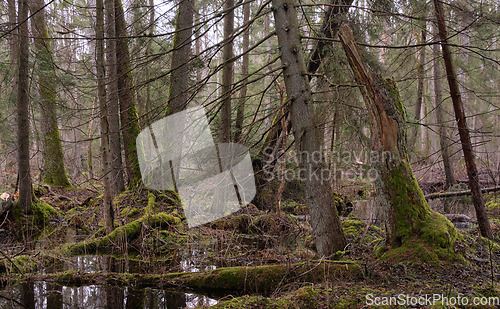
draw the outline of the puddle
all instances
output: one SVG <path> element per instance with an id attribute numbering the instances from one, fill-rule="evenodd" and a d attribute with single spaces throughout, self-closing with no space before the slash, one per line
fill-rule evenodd
<path id="1" fill-rule="evenodd" d="M 48 308 L 52 309 L 75 308 L 117 308 L 115 309 L 136 308 L 154 309 L 165 308 L 195 308 L 198 306 L 211 306 L 217 304 L 217 300 L 202 295 L 175 291 L 146 288 L 142 289 L 129 287 L 122 288 L 103 285 L 94 285 L 75 287 L 65 286 L 48 282 L 27 282 L 27 283 L 12 285 L 0 290 L 0 308 Z"/>

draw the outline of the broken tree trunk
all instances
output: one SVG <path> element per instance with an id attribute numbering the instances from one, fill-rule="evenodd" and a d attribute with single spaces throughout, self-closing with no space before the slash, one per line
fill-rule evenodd
<path id="1" fill-rule="evenodd" d="M 378 74 L 368 71 L 363 61 L 351 30 L 346 24 L 340 28 L 339 36 L 357 83 L 364 85 L 360 89 L 366 105 L 370 112 L 372 135 L 372 155 L 379 155 L 374 167 L 378 173 L 375 184 L 380 205 L 387 229 L 387 248 L 392 249 L 383 256 L 388 258 L 407 259 L 408 255 L 426 262 L 434 262 L 444 258 L 448 259 L 458 257 L 453 251 L 453 245 L 458 234 L 453 225 L 443 216 L 431 210 L 413 174 L 408 158 L 406 143 L 406 115 L 395 83 L 390 79 L 384 79 Z M 448 251 L 453 253 L 448 256 Z"/>
<path id="2" fill-rule="evenodd" d="M 485 207 L 485 202 L 481 190 L 479 182 L 477 168 L 474 160 L 471 139 L 467 124 L 456 72 L 451 56 L 450 49 L 448 45 L 448 36 L 444 16 L 444 9 L 441 1 L 434 0 L 437 21 L 443 56 L 450 90 L 450 94 L 453 104 L 461 143 L 469 181 L 469 185 L 472 195 L 473 204 L 475 208 L 477 218 L 480 230 L 482 236 L 491 239 L 493 238 L 491 228 Z"/>

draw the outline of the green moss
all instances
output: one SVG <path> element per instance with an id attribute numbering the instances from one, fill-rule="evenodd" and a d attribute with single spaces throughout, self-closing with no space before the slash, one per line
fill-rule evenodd
<path id="1" fill-rule="evenodd" d="M 500 198 L 499 196 L 495 194 L 496 195 L 490 195 L 486 196 L 486 198 L 487 202 L 486 202 L 485 206 L 488 211 L 494 211 L 500 209 Z"/>
<path id="2" fill-rule="evenodd" d="M 383 82 L 385 86 L 385 90 L 386 88 L 390 93 L 392 97 L 394 104 L 400 113 L 400 114 L 404 121 L 403 123 L 407 123 L 406 122 L 407 117 L 405 108 L 401 100 L 399 92 L 396 83 L 391 79 L 384 79 Z"/>
<path id="3" fill-rule="evenodd" d="M 149 215 L 153 213 L 154 212 L 154 208 L 156 200 L 156 196 L 152 193 L 148 193 L 148 202 L 147 206 L 144 211 L 145 215 Z"/>
<path id="4" fill-rule="evenodd" d="M 451 222 L 442 215 L 431 210 L 424 197 L 410 168 L 405 165 L 405 163 L 401 163 L 400 167 L 395 167 L 391 173 L 390 182 L 385 185 L 391 191 L 391 203 L 394 209 L 396 217 L 396 230 L 395 239 L 392 239 L 392 249 L 383 255 L 381 259 L 388 259 L 402 261 L 407 260 L 411 261 L 416 259 L 424 262 L 435 263 L 442 261 L 465 261 L 462 257 L 453 250 L 454 243 L 459 239 L 460 235 Z"/>
<path id="5" fill-rule="evenodd" d="M 32 203 L 32 207 L 34 220 L 38 223 L 42 223 L 42 224 L 49 221 L 52 216 L 60 215 L 61 213 L 60 212 L 55 210 L 52 206 L 41 200 L 39 200 Z"/>
<path id="6" fill-rule="evenodd" d="M 475 289 L 474 294 L 478 297 L 496 298 L 500 298 L 500 289 L 498 285 L 485 285 L 481 286 L 478 286 L 473 289 Z"/>
<path id="7" fill-rule="evenodd" d="M 279 285 L 285 284 L 290 280 L 296 282 L 322 282 L 320 281 L 341 277 L 354 279 L 362 276 L 362 271 L 358 264 L 350 262 L 323 261 L 319 262 L 315 261 L 311 263 L 298 263 L 288 266 L 283 264 L 259 266 L 253 267 L 227 267 L 199 273 L 189 273 L 171 274 L 167 275 L 178 282 L 190 287 L 202 290 L 227 290 L 260 292 L 269 291 Z"/>
<path id="8" fill-rule="evenodd" d="M 310 309 L 323 308 L 325 304 L 324 301 L 325 293 L 317 290 L 312 286 L 304 286 L 290 293 L 288 293 L 278 299 L 264 297 L 256 295 L 247 295 L 231 299 L 232 300 L 223 301 L 213 307 L 217 309 L 223 309 L 256 308 L 262 308 L 277 309 L 281 308 L 306 309 Z"/>
<path id="9" fill-rule="evenodd" d="M 212 308 L 217 309 L 229 309 L 252 308 L 269 308 L 271 305 L 271 300 L 262 296 L 254 295 L 246 295 L 234 298 L 230 300 L 223 301 L 212 307 Z M 283 302 L 280 302 L 281 308 L 287 308 Z"/>
<path id="10" fill-rule="evenodd" d="M 152 228 L 180 224 L 181 218 L 162 212 L 155 215 L 144 216 L 125 225 L 118 227 L 108 235 L 96 239 L 92 239 L 84 242 L 73 244 L 69 244 L 63 247 L 63 251 L 67 254 L 71 255 L 87 253 L 88 252 L 94 252 L 100 249 L 103 249 L 123 241 L 131 241 L 139 236 L 143 225 L 144 224 Z"/>
<path id="11" fill-rule="evenodd" d="M 21 255 L 11 258 L 10 261 L 6 259 L 0 261 L 0 273 L 9 273 L 24 274 L 29 275 L 41 268 L 45 267 L 52 264 L 57 260 L 60 260 L 56 256 L 57 253 L 51 252 L 43 252 L 42 250 L 41 254 L 33 255 Z"/>
<path id="12" fill-rule="evenodd" d="M 139 209 L 130 207 L 125 207 L 125 208 L 121 210 L 120 215 L 122 218 L 129 217 L 135 217 L 139 215 L 141 213 Z"/>

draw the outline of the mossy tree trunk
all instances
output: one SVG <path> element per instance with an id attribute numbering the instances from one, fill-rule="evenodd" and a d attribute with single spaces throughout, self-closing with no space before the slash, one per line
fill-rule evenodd
<path id="1" fill-rule="evenodd" d="M 129 48 L 127 40 L 126 22 L 125 21 L 124 12 L 121 0 L 115 0 L 115 11 L 116 19 L 115 23 L 117 39 L 116 44 L 117 71 L 118 83 L 118 90 L 120 110 L 121 129 L 123 138 L 125 167 L 127 173 L 129 186 L 134 186 L 140 183 L 141 177 L 137 155 L 136 144 L 136 138 L 140 131 L 138 114 L 136 108 L 136 92 L 133 81 L 131 69 Z"/>
<path id="2" fill-rule="evenodd" d="M 36 61 L 39 69 L 37 79 L 41 112 L 41 126 L 43 137 L 43 181 L 47 184 L 61 187 L 65 187 L 70 185 L 69 181 L 66 174 L 61 139 L 57 121 L 56 108 L 57 104 L 56 99 L 56 79 L 53 62 L 53 57 L 51 43 L 46 25 L 45 13 L 43 0 L 30 0 L 30 10 L 32 15 L 31 22 L 34 35 L 34 44 L 36 51 Z"/>
<path id="3" fill-rule="evenodd" d="M 446 255 L 447 250 L 451 249 L 457 236 L 457 232 L 453 225 L 443 216 L 431 210 L 413 174 L 408 158 L 406 143 L 406 117 L 403 105 L 400 100 L 398 89 L 392 80 L 381 78 L 378 74 L 368 71 L 364 63 L 351 31 L 347 25 L 343 25 L 339 33 L 340 39 L 357 82 L 361 85 L 360 89 L 366 105 L 370 112 L 372 135 L 372 155 L 377 154 L 379 160 L 374 164 L 378 172 L 375 184 L 380 205 L 385 221 L 388 234 L 387 241 L 388 247 L 393 249 L 403 247 L 402 254 L 411 254 L 408 248 L 419 248 L 426 251 L 415 252 L 417 255 L 430 254 L 431 259 L 442 258 Z"/>
<path id="4" fill-rule="evenodd" d="M 323 177 L 325 171 L 329 171 L 322 155 L 321 144 L 317 134 L 314 119 L 312 94 L 307 76 L 307 71 L 301 44 L 296 9 L 296 3 L 292 0 L 273 0 L 272 2 L 281 60 L 288 102 L 291 108 L 291 123 L 299 160 L 299 164 L 303 172 L 300 177 L 305 185 L 306 193 L 306 203 L 309 210 L 311 224 L 315 238 L 317 252 L 321 256 L 330 256 L 336 252 L 344 250 L 346 245 L 346 240 L 341 228 L 329 180 Z"/>

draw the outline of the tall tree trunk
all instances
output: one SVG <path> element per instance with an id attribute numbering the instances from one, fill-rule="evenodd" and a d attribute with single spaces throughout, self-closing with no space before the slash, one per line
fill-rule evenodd
<path id="1" fill-rule="evenodd" d="M 328 170 L 323 158 L 316 160 L 311 159 L 317 154 L 322 157 L 320 145 L 313 121 L 312 96 L 308 79 L 306 73 L 307 71 L 301 44 L 295 3 L 291 0 L 272 0 L 273 10 L 286 89 L 287 97 L 291 106 L 291 122 L 301 169 L 306 172 L 301 177 L 306 187 L 307 205 L 310 215 L 310 220 L 315 238 L 317 252 L 321 256 L 329 256 L 340 250 L 345 250 L 346 240 L 341 228 L 338 214 L 332 197 L 329 179 L 324 179 L 324 172 Z"/>
<path id="2" fill-rule="evenodd" d="M 10 53 L 9 57 L 10 63 L 10 72 L 16 72 L 16 68 L 18 55 L 17 48 L 18 50 L 18 44 L 17 40 L 18 30 L 16 27 L 17 23 L 16 4 L 16 0 L 8 0 L 8 15 L 9 27 L 14 29 L 11 33 L 9 36 L 9 45 Z M 14 77 L 15 74 L 12 73 Z"/>
<path id="3" fill-rule="evenodd" d="M 189 60 L 191 57 L 191 49 L 193 20 L 194 16 L 194 0 L 180 0 L 176 23 L 176 34 L 174 38 L 171 69 L 172 67 L 168 109 L 167 114 L 171 114 L 179 112 L 186 108 L 189 100 Z"/>
<path id="4" fill-rule="evenodd" d="M 415 124 L 411 133 L 410 145 L 415 146 L 417 145 L 418 138 L 420 126 L 417 123 L 421 121 L 422 117 L 422 108 L 424 105 L 424 89 L 425 57 L 426 55 L 425 50 L 425 46 L 421 46 L 419 53 L 419 58 L 417 62 L 417 101 L 416 99 L 414 118 Z M 417 44 L 421 44 L 426 42 L 426 29 L 422 28 L 421 35 L 417 39 Z M 422 137 L 421 141 L 422 145 L 427 141 Z M 425 20 L 422 25 L 425 27 L 426 25 Z"/>
<path id="5" fill-rule="evenodd" d="M 92 152 L 93 137 L 94 113 L 96 106 L 96 101 L 98 101 L 94 98 L 91 112 L 90 119 L 87 130 L 87 137 L 88 141 L 87 144 L 87 165 L 88 179 L 91 184 L 93 183 L 94 176 L 93 161 L 93 150 Z"/>
<path id="6" fill-rule="evenodd" d="M 438 125 L 438 130 L 440 149 L 445 175 L 445 181 L 447 189 L 456 183 L 454 175 L 453 167 L 451 163 L 451 145 L 449 136 L 448 136 L 443 105 L 441 79 L 440 56 L 439 45 L 436 44 L 432 46 L 433 54 L 433 73 L 434 93 L 434 97 L 436 112 L 436 121 Z M 436 38 L 438 35 L 437 30 L 436 28 L 435 34 Z"/>
<path id="7" fill-rule="evenodd" d="M 121 0 L 115 0 L 115 13 L 116 17 L 115 22 L 117 39 L 116 44 L 117 73 L 118 81 L 118 90 L 120 109 L 121 130 L 123 138 L 125 165 L 127 173 L 129 186 L 135 186 L 140 183 L 141 175 L 137 156 L 136 139 L 140 131 L 138 114 L 136 108 L 136 91 L 133 83 L 133 79 L 131 69 L 129 50 L 124 12 Z"/>
<path id="8" fill-rule="evenodd" d="M 17 117 L 18 133 L 17 137 L 18 147 L 18 170 L 19 192 L 19 207 L 26 214 L 31 213 L 32 193 L 32 182 L 30 174 L 30 132 L 29 109 L 29 95 L 28 97 L 29 85 L 28 67 L 29 63 L 28 28 L 27 22 L 23 22 L 28 18 L 28 0 L 18 0 L 18 9 L 19 11 L 18 20 L 22 22 L 19 26 L 19 34 L 18 41 L 19 45 L 18 72 L 17 103 Z"/>
<path id="9" fill-rule="evenodd" d="M 222 95 L 222 105 L 220 113 L 220 125 L 219 142 L 229 142 L 231 139 L 231 102 L 233 78 L 233 39 L 232 37 L 234 29 L 234 0 L 226 0 L 224 8 L 227 13 L 224 19 L 224 25 L 223 58 L 224 66 L 222 72 L 222 83 L 221 87 Z"/>
<path id="10" fill-rule="evenodd" d="M 337 34 L 340 26 L 353 0 L 331 0 L 330 4 L 326 8 L 321 28 L 321 35 L 328 39 L 334 38 Z M 328 45 L 331 44 L 331 40 L 323 40 L 319 39 L 314 46 L 313 50 L 310 54 L 307 64 L 307 72 L 310 81 L 321 65 L 328 57 L 331 49 Z M 263 145 L 262 150 L 276 148 L 275 144 L 278 140 L 278 137 L 282 135 L 281 131 L 282 127 L 279 125 L 280 121 L 279 115 L 277 115 Z M 290 110 L 288 104 L 285 109 L 284 117 L 287 119 L 287 129 L 290 130 L 290 119 L 289 114 Z"/>
<path id="11" fill-rule="evenodd" d="M 106 25 L 105 31 L 107 36 L 106 43 L 106 48 L 107 100 L 108 123 L 109 145 L 109 157 L 110 169 L 108 172 L 110 176 L 111 188 L 112 194 L 115 195 L 121 192 L 125 189 L 122 165 L 120 130 L 118 86 L 117 75 L 116 39 L 115 22 L 116 20 L 114 0 L 104 0 L 105 7 Z"/>
<path id="12" fill-rule="evenodd" d="M 243 121 L 244 119 L 245 104 L 247 93 L 247 82 L 249 70 L 249 57 L 248 53 L 249 45 L 249 37 L 250 33 L 248 25 L 243 34 L 243 42 L 242 50 L 243 54 L 242 61 L 242 72 L 241 76 L 242 80 L 242 87 L 240 91 L 238 103 L 236 119 L 235 126 L 235 130 L 234 141 L 239 142 L 242 132 Z M 243 25 L 246 25 L 248 23 L 250 14 L 250 3 L 246 2 L 243 6 Z"/>
<path id="13" fill-rule="evenodd" d="M 416 248 L 412 252 L 419 258 L 428 258 L 436 262 L 442 258 L 446 258 L 449 250 L 453 251 L 453 245 L 457 235 L 456 229 L 445 217 L 431 210 L 414 176 L 409 162 L 406 144 L 406 115 L 395 84 L 391 79 L 384 80 L 377 74 L 368 71 L 364 63 L 351 31 L 347 25 L 343 25 L 340 30 L 339 36 L 357 83 L 365 86 L 359 87 L 367 108 L 370 112 L 372 135 L 372 154 L 378 154 L 379 161 L 374 164 L 378 174 L 375 184 L 379 202 L 385 221 L 388 234 L 387 244 L 389 248 L 407 247 Z M 395 250 L 388 253 L 398 255 L 407 250 Z"/>
<path id="14" fill-rule="evenodd" d="M 149 58 L 152 52 L 152 43 L 153 39 L 152 37 L 154 33 L 155 25 L 155 15 L 154 0 L 149 0 L 149 7 L 150 11 L 149 20 L 149 33 L 150 37 L 147 42 L 146 49 L 146 57 Z M 147 83 L 146 88 L 145 110 L 144 113 L 146 115 L 143 123 L 143 127 L 145 127 L 151 123 L 149 114 L 151 110 L 151 83 Z M 145 80 L 150 80 L 150 66 L 146 66 L 145 71 Z"/>
<path id="15" fill-rule="evenodd" d="M 468 179 L 473 201 L 480 230 L 483 237 L 492 238 L 492 233 L 491 228 L 485 207 L 485 202 L 480 187 L 477 168 L 473 156 L 473 152 L 470 135 L 468 128 L 455 68 L 451 56 L 450 49 L 448 43 L 448 35 L 445 22 L 443 4 L 438 0 L 434 0 L 434 3 L 442 51 L 450 90 L 450 94 L 452 99 L 461 143 L 467 170 Z"/>
<path id="16" fill-rule="evenodd" d="M 57 104 L 56 99 L 56 79 L 53 62 L 53 56 L 50 37 L 47 30 L 45 17 L 44 0 L 30 0 L 30 10 L 32 15 L 31 22 L 34 35 L 34 44 L 36 51 L 36 59 L 39 68 L 38 73 L 38 79 L 39 95 L 41 110 L 41 127 L 43 138 L 43 181 L 47 184 L 61 187 L 65 187 L 70 185 L 69 181 L 66 174 L 61 139 L 58 127 L 56 108 Z"/>
<path id="17" fill-rule="evenodd" d="M 102 158 L 101 158 L 103 174 L 104 191 L 103 200 L 103 209 L 106 225 L 106 231 L 108 234 L 112 232 L 114 228 L 114 212 L 112 202 L 112 198 L 110 178 L 110 172 L 111 168 L 109 160 L 109 130 L 107 104 L 107 97 L 105 84 L 106 80 L 105 72 L 104 49 L 104 7 L 103 0 L 96 0 L 96 57 L 97 81 L 98 99 L 100 115 L 101 153 Z"/>

